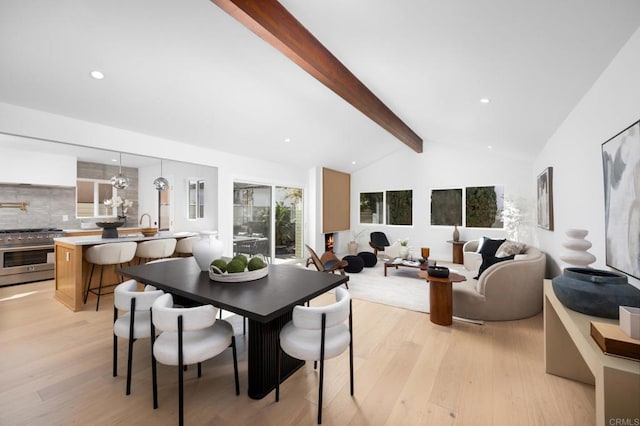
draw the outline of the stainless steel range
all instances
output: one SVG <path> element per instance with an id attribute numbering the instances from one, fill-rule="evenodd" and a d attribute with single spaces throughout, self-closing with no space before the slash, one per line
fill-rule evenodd
<path id="1" fill-rule="evenodd" d="M 65 235 L 61 229 L 39 229 L 24 229 L 0 230 L 0 286 L 52 279 L 54 278 L 54 243 L 53 239 Z"/>

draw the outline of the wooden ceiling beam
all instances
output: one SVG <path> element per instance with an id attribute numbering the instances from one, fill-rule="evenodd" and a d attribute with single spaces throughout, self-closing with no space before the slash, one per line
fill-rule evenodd
<path id="1" fill-rule="evenodd" d="M 277 0 L 210 0 L 274 47 L 360 111 L 419 154 L 423 151 L 423 140 L 377 97 L 326 48 L 292 15 Z"/>

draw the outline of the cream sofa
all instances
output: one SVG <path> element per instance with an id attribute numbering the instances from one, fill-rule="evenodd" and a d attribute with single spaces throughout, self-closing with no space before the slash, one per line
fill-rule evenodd
<path id="1" fill-rule="evenodd" d="M 468 281 L 453 284 L 453 316 L 464 318 L 482 320 L 513 320 L 529 317 L 537 314 L 542 311 L 543 301 L 543 283 L 546 259 L 545 254 L 533 246 L 526 246 L 524 252 L 514 259 L 497 263 L 487 268 L 477 280 L 473 279 L 482 263 L 482 257 L 480 253 L 476 253 L 479 241 L 468 241 L 463 247 L 465 272 Z"/>

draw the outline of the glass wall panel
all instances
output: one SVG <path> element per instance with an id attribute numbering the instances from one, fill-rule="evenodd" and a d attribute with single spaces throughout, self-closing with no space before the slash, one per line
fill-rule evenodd
<path id="1" fill-rule="evenodd" d="M 298 188 L 282 187 L 275 187 L 275 242 L 276 258 L 281 259 L 303 258 L 303 216 L 302 189 Z"/>
<path id="2" fill-rule="evenodd" d="M 250 257 L 261 253 L 271 262 L 271 205 L 272 201 L 271 192 L 271 186 L 238 182 L 234 182 L 234 254 L 242 253 Z"/>

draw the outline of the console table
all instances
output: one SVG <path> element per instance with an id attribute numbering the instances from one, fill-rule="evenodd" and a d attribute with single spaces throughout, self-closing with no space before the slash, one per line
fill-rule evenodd
<path id="1" fill-rule="evenodd" d="M 596 425 L 637 424 L 640 419 L 640 362 L 632 360 L 604 354 L 590 335 L 590 321 L 607 322 L 618 324 L 617 320 L 606 319 L 587 315 L 566 308 L 556 297 L 550 280 L 544 280 L 544 341 L 545 369 L 548 373 L 585 383 L 595 385 L 595 401 Z"/>

